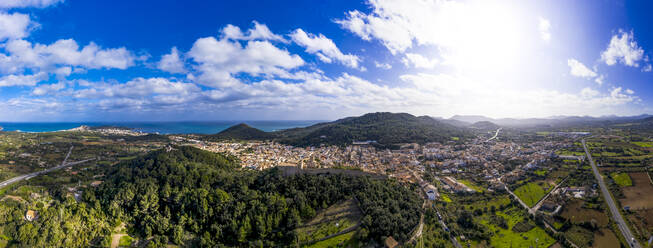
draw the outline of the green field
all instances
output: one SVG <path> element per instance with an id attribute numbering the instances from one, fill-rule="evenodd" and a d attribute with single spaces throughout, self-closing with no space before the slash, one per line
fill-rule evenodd
<path id="1" fill-rule="evenodd" d="M 443 193 L 441 193 L 440 196 L 441 200 L 448 203 L 452 202 L 451 198 L 447 195 Z"/>
<path id="2" fill-rule="evenodd" d="M 540 181 L 538 182 L 531 182 L 524 185 L 516 189 L 514 192 L 522 201 L 530 207 L 532 207 L 544 196 L 545 196 L 548 191 L 551 187 L 544 182 Z"/>
<path id="3" fill-rule="evenodd" d="M 132 242 L 133 242 L 133 238 L 127 235 L 123 236 L 122 236 L 119 241 L 119 246 L 123 247 L 127 247 L 131 246 Z"/>
<path id="4" fill-rule="evenodd" d="M 351 243 L 347 241 L 351 241 L 355 240 L 353 239 L 355 232 L 353 231 L 348 233 L 333 237 L 316 243 L 305 247 L 310 248 L 320 248 L 337 247 L 341 247 L 345 246 L 345 243 Z"/>
<path id="5" fill-rule="evenodd" d="M 483 192 L 484 190 L 484 189 L 475 184 L 468 180 L 462 179 L 458 179 L 457 181 L 474 190 L 477 192 Z"/>
<path id="6" fill-rule="evenodd" d="M 621 172 L 619 173 L 615 172 L 614 172 L 610 174 L 610 175 L 616 184 L 622 187 L 626 187 L 631 186 L 633 185 L 630 177 L 627 173 Z"/>
<path id="7" fill-rule="evenodd" d="M 490 239 L 490 243 L 491 247 L 548 247 L 554 244 L 556 241 L 541 228 L 535 225 L 532 229 L 522 233 L 515 232 L 512 230 L 514 226 L 523 221 L 528 221 L 525 217 L 523 212 L 515 208 L 511 208 L 503 212 L 497 212 L 498 215 L 506 219 L 508 228 L 504 229 L 488 223 L 487 221 L 482 221 L 483 224 L 487 226 L 490 230 L 494 232 Z"/>
<path id="8" fill-rule="evenodd" d="M 653 147 L 653 142 L 631 142 L 634 144 L 638 146 L 648 148 Z"/>

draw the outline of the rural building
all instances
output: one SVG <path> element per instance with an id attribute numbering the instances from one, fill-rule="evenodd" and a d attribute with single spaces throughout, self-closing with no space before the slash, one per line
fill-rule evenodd
<path id="1" fill-rule="evenodd" d="M 28 210 L 25 215 L 25 219 L 28 221 L 32 221 L 36 219 L 38 217 L 38 213 L 36 211 L 32 210 Z"/>
<path id="2" fill-rule="evenodd" d="M 394 248 L 398 246 L 398 242 L 391 236 L 387 238 L 386 238 L 384 243 L 386 248 Z"/>

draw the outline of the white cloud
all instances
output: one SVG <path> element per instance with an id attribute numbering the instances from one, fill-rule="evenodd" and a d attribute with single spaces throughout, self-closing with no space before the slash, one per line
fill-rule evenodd
<path id="1" fill-rule="evenodd" d="M 638 62 L 643 58 L 644 50 L 640 47 L 638 45 L 634 38 L 633 32 L 626 32 L 619 30 L 618 34 L 613 35 L 608 46 L 606 50 L 601 53 L 601 60 L 605 62 L 608 65 L 613 65 L 617 63 L 621 63 L 628 66 L 635 67 L 639 66 Z"/>
<path id="2" fill-rule="evenodd" d="M 411 53 L 406 53 L 404 59 L 403 57 L 402 61 L 406 67 L 408 67 L 412 66 L 418 68 L 434 69 L 440 62 L 436 59 L 429 59 L 419 54 Z"/>
<path id="3" fill-rule="evenodd" d="M 27 8 L 25 7 L 43 8 L 48 7 L 56 4 L 64 2 L 64 0 L 3 0 L 1 1 L 0 2 L 0 9 L 2 8 L 6 9 L 13 8 Z"/>
<path id="4" fill-rule="evenodd" d="M 261 24 L 256 21 L 253 21 L 254 27 L 248 30 L 246 35 L 241 31 L 239 27 L 229 24 L 221 30 L 222 38 L 230 39 L 235 40 L 270 40 L 284 42 L 288 42 L 281 36 L 273 33 L 265 24 Z"/>
<path id="5" fill-rule="evenodd" d="M 351 54 L 344 54 L 340 51 L 332 40 L 321 34 L 316 35 L 304 32 L 302 29 L 297 29 L 290 34 L 293 41 L 306 49 L 306 52 L 317 55 L 320 60 L 326 63 L 332 63 L 332 59 L 338 61 L 344 65 L 353 68 L 358 68 L 360 58 Z"/>
<path id="6" fill-rule="evenodd" d="M 377 61 L 374 61 L 375 65 L 377 68 L 381 68 L 387 70 L 391 69 L 393 67 L 390 64 L 386 63 L 381 63 Z"/>
<path id="7" fill-rule="evenodd" d="M 571 75 L 578 77 L 587 78 L 593 78 L 597 76 L 597 73 L 593 71 L 580 62 L 574 59 L 569 59 L 568 58 L 567 63 L 570 68 L 570 71 Z"/>
<path id="8" fill-rule="evenodd" d="M 0 71 L 12 73 L 18 72 L 26 68 L 50 71 L 56 70 L 57 66 L 72 66 L 93 69 L 108 68 L 125 69 L 133 65 L 136 58 L 132 53 L 123 47 L 104 49 L 92 42 L 80 49 L 76 41 L 69 39 L 61 39 L 52 44 L 46 45 L 37 43 L 33 44 L 31 42 L 23 40 L 12 40 L 6 43 L 5 48 L 9 55 L 0 54 Z"/>
<path id="9" fill-rule="evenodd" d="M 601 76 L 596 77 L 594 81 L 598 84 L 601 85 L 604 83 L 604 79 L 605 79 L 604 75 L 599 75 Z"/>
<path id="10" fill-rule="evenodd" d="M 32 92 L 32 94 L 37 96 L 41 96 L 54 93 L 66 88 L 66 83 L 62 81 L 59 82 L 54 84 L 44 84 L 34 88 Z"/>
<path id="11" fill-rule="evenodd" d="M 48 74 L 41 72 L 36 74 L 26 75 L 7 75 L 0 78 L 0 87 L 23 86 L 35 86 L 39 82 L 44 81 L 48 79 Z"/>
<path id="12" fill-rule="evenodd" d="M 540 17 L 538 27 L 539 27 L 540 35 L 541 39 L 545 41 L 545 42 L 549 42 L 551 38 L 551 34 L 550 31 L 551 25 L 549 20 L 544 18 Z"/>
<path id="13" fill-rule="evenodd" d="M 180 58 L 179 53 L 176 47 L 173 47 L 170 54 L 163 55 L 161 59 L 157 65 L 157 68 L 164 71 L 174 73 L 185 73 L 186 71 L 184 64 L 184 63 Z"/>
<path id="14" fill-rule="evenodd" d="M 287 71 L 303 65 L 304 61 L 297 55 L 292 55 L 286 50 L 279 49 L 267 41 L 248 41 L 244 48 L 239 42 L 231 41 L 225 38 L 218 40 L 212 37 L 198 39 L 188 53 L 188 57 L 198 64 L 193 67 L 199 73 L 195 77 L 197 82 L 201 84 L 213 87 L 227 87 L 241 83 L 235 76 L 240 73 L 245 73 L 253 76 L 293 78 L 293 75 Z"/>
<path id="15" fill-rule="evenodd" d="M 26 37 L 29 35 L 30 31 L 38 27 L 38 24 L 31 21 L 29 15 L 18 13 L 9 14 L 0 12 L 0 41 L 8 39 L 18 39 Z"/>
<path id="16" fill-rule="evenodd" d="M 648 64 L 642 68 L 643 73 L 644 72 L 648 72 L 652 71 L 653 68 L 651 64 Z"/>

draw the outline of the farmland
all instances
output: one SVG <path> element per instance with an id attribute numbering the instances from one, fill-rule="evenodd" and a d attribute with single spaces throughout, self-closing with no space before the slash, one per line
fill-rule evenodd
<path id="1" fill-rule="evenodd" d="M 520 199 L 530 207 L 534 206 L 552 187 L 552 186 L 543 181 L 536 182 L 530 182 L 517 188 L 514 192 Z"/>
<path id="2" fill-rule="evenodd" d="M 616 184 L 622 187 L 626 187 L 631 186 L 633 185 L 632 181 L 630 177 L 627 173 L 622 173 L 624 172 L 619 173 L 613 172 L 615 173 L 611 173 L 610 175 Z"/>
<path id="3" fill-rule="evenodd" d="M 623 194 L 625 198 L 620 200 L 622 206 L 629 206 L 633 210 L 639 210 L 653 208 L 653 187 L 650 182 L 648 175 L 644 172 L 640 172 L 636 173 L 628 173 L 632 179 L 633 186 L 629 187 L 622 188 Z"/>

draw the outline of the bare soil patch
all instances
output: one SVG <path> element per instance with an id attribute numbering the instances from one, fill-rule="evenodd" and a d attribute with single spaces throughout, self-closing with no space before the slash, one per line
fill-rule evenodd
<path id="1" fill-rule="evenodd" d="M 599 230 L 599 231 L 594 233 L 594 237 L 593 246 L 595 248 L 608 248 L 619 247 L 620 245 L 619 241 L 616 236 L 610 229 L 604 228 Z"/>
<path id="2" fill-rule="evenodd" d="M 609 222 L 608 216 L 604 213 L 600 211 L 593 209 L 589 209 L 583 208 L 583 201 L 579 200 L 574 200 L 569 202 L 563 207 L 563 211 L 561 215 L 564 218 L 575 224 L 578 224 L 586 222 L 591 222 L 593 219 L 596 220 L 597 224 L 602 227 L 606 226 Z"/>
<path id="3" fill-rule="evenodd" d="M 643 210 L 653 208 L 653 187 L 646 172 L 639 172 L 635 173 L 629 173 L 633 183 L 633 186 L 621 188 L 624 196 L 624 199 L 619 199 L 621 203 L 622 207 L 629 206 L 631 210 Z"/>

